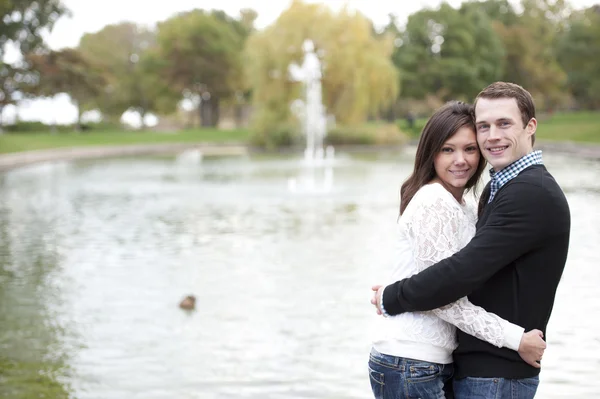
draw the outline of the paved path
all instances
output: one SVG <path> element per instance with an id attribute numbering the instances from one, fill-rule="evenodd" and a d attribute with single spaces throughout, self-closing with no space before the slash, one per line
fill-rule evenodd
<path id="1" fill-rule="evenodd" d="M 201 151 L 203 155 L 243 155 L 247 153 L 246 145 L 240 144 L 191 143 L 181 143 L 179 144 L 150 144 L 118 146 L 98 146 L 61 148 L 12 153 L 4 154 L 0 155 L 0 171 L 42 162 L 83 159 L 160 154 L 175 154 L 186 150 L 197 149 Z"/>
<path id="2" fill-rule="evenodd" d="M 535 149 L 547 150 L 548 152 L 557 153 L 564 153 L 583 158 L 598 160 L 600 160 L 600 145 L 596 144 L 588 144 L 568 142 L 540 142 L 539 145 L 536 141 Z"/>

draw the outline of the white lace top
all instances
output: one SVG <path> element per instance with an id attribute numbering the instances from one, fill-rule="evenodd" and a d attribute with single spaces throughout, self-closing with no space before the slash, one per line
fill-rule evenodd
<path id="1" fill-rule="evenodd" d="M 389 317 L 378 317 L 373 345 L 376 350 L 385 354 L 444 364 L 452 363 L 452 352 L 457 346 L 456 327 L 467 333 L 496 346 L 518 350 L 524 329 L 505 320 L 471 303 L 465 297 L 453 303 L 432 311 L 407 313 Z M 388 284 L 410 276 L 456 253 L 468 243 L 475 234 L 476 208 L 475 203 L 460 204 L 439 182 L 423 186 L 415 195 L 400 218 L 398 224 L 398 239 L 394 254 L 396 263 Z"/>

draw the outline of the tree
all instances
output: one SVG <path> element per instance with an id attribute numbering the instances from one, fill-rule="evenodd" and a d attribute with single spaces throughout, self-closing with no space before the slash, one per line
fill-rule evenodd
<path id="1" fill-rule="evenodd" d="M 3 17 L 0 20 L 0 55 L 2 56 L 8 42 L 13 42 L 22 53 L 27 53 L 35 50 L 43 44 L 43 39 L 42 35 L 46 30 L 51 30 L 57 20 L 63 15 L 67 13 L 67 9 L 63 6 L 60 0 L 2 0 L 0 3 L 0 13 Z"/>
<path id="2" fill-rule="evenodd" d="M 402 42 L 401 36 L 402 34 L 395 14 L 389 13 L 388 16 L 388 22 L 381 30 L 377 30 L 373 24 L 372 28 L 372 32 L 375 37 L 384 40 L 392 40 L 393 46 L 393 50 L 391 55 L 391 59 L 400 76 L 400 70 L 398 56 L 398 48 Z M 406 110 L 402 110 L 404 101 L 401 97 L 402 92 L 401 79 L 397 79 L 398 88 L 397 93 L 397 97 L 393 103 L 384 110 L 382 110 L 382 114 L 388 121 L 393 122 L 397 119 L 398 110 L 399 111 L 406 114 Z"/>
<path id="3" fill-rule="evenodd" d="M 556 40 L 564 29 L 565 25 L 565 16 L 570 12 L 564 0 L 551 1 L 545 0 L 521 0 L 522 14 L 517 14 L 511 4 L 506 0 L 488 0 L 483 2 L 469 2 L 463 4 L 462 9 L 475 9 L 485 13 L 493 22 L 494 29 L 502 43 L 504 49 L 503 70 L 501 80 L 517 83 L 527 88 L 537 100 L 538 109 L 549 108 L 560 103 L 564 98 L 565 73 L 557 62 L 556 57 Z"/>
<path id="4" fill-rule="evenodd" d="M 322 80 L 324 104 L 328 113 L 332 113 L 340 124 L 357 124 L 365 121 L 369 115 L 375 114 L 395 100 L 398 92 L 398 74 L 390 59 L 394 43 L 390 37 L 377 38 L 373 35 L 371 22 L 361 14 L 342 9 L 339 13 L 334 13 L 324 5 L 308 4 L 295 0 L 272 25 L 250 37 L 245 52 L 248 79 L 253 91 L 253 104 L 255 108 L 254 126 L 258 134 L 266 135 L 294 123 L 295 119 L 290 110 L 291 101 L 301 97 L 301 84 L 291 80 L 288 67 L 293 63 L 301 64 L 303 59 L 302 43 L 307 39 L 311 39 L 321 57 L 324 70 Z"/>
<path id="5" fill-rule="evenodd" d="M 240 56 L 248 29 L 241 23 L 235 21 L 222 12 L 208 12 L 196 9 L 192 11 L 181 13 L 163 22 L 158 24 L 157 43 L 159 56 L 165 61 L 162 74 L 167 82 L 186 96 L 198 99 L 198 113 L 203 126 L 216 126 L 219 120 L 219 106 L 221 99 L 229 97 L 242 88 L 242 66 Z"/>
<path id="6" fill-rule="evenodd" d="M 217 18 L 230 25 L 238 34 L 242 39 L 242 48 L 244 47 L 247 39 L 255 30 L 255 21 L 258 16 L 255 10 L 246 8 L 240 10 L 238 18 L 234 18 L 219 10 L 214 10 L 210 13 Z M 235 109 L 236 123 L 241 122 L 242 108 L 242 104 L 250 101 L 251 95 L 251 88 L 248 83 L 244 78 L 243 69 L 242 65 L 241 72 L 241 80 L 237 83 L 237 87 L 234 92 L 226 96 L 223 100 L 224 104 L 229 105 L 233 105 Z"/>
<path id="7" fill-rule="evenodd" d="M 9 65 L 4 63 L 0 63 L 0 134 L 2 130 L 3 123 L 2 116 L 5 106 L 16 103 L 16 99 L 15 95 L 19 89 L 19 83 L 25 71 L 20 68 Z"/>
<path id="8" fill-rule="evenodd" d="M 462 4 L 461 9 L 477 9 L 485 14 L 493 21 L 498 22 L 506 26 L 511 26 L 519 23 L 520 21 L 519 16 L 510 1 L 506 0 L 487 0 L 483 1 L 471 0 Z"/>
<path id="9" fill-rule="evenodd" d="M 4 105 L 16 103 L 19 86 L 27 76 L 25 66 L 17 64 L 12 66 L 4 62 L 6 46 L 11 42 L 23 54 L 35 51 L 43 47 L 43 33 L 51 30 L 57 20 L 63 15 L 67 13 L 67 9 L 62 4 L 60 0 L 0 0 L 0 39 L 0 118 Z M 0 132 L 2 125 L 0 121 Z"/>
<path id="10" fill-rule="evenodd" d="M 86 34 L 81 38 L 78 49 L 91 64 L 103 71 L 103 76 L 106 83 L 102 94 L 95 99 L 94 105 L 100 109 L 106 116 L 119 117 L 126 111 L 131 109 L 139 113 L 143 122 L 145 115 L 149 112 L 163 111 L 170 108 L 174 108 L 179 97 L 173 93 L 164 81 L 157 76 L 155 51 L 156 41 L 155 32 L 138 26 L 130 21 L 113 25 L 108 25 L 98 32 L 91 34 Z M 166 98 L 173 101 L 172 106 L 168 108 Z"/>
<path id="11" fill-rule="evenodd" d="M 583 11 L 572 14 L 570 21 L 570 29 L 560 38 L 558 46 L 558 60 L 568 75 L 568 85 L 579 106 L 591 109 L 600 109 L 600 6 L 595 6 Z"/>
<path id="12" fill-rule="evenodd" d="M 523 86 L 536 98 L 536 102 L 539 109 L 549 108 L 560 103 L 564 95 L 565 73 L 557 62 L 553 52 L 548 51 L 548 48 L 540 45 L 538 40 L 528 26 L 519 24 L 508 27 L 498 23 L 495 27 L 506 49 L 505 67 L 502 80 L 519 84 Z"/>
<path id="13" fill-rule="evenodd" d="M 465 7 L 458 10 L 444 2 L 437 10 L 424 9 L 410 16 L 405 29 L 398 41 L 399 46 L 394 57 L 395 61 L 402 71 L 402 79 L 403 95 L 421 100 L 430 94 L 434 94 L 443 101 L 454 99 L 472 100 L 481 88 L 498 79 L 502 74 L 504 51 L 502 44 L 491 26 L 491 22 L 484 12 L 473 7 Z"/>
<path id="14" fill-rule="evenodd" d="M 32 54 L 27 57 L 28 64 L 37 78 L 37 85 L 33 86 L 33 94 L 51 97 L 60 93 L 68 93 L 77 109 L 77 129 L 81 130 L 81 116 L 85 105 L 90 103 L 99 96 L 104 86 L 105 82 L 101 74 L 76 49 L 66 49 L 59 51 L 54 51 L 44 54 Z"/>
<path id="15" fill-rule="evenodd" d="M 520 17 L 520 32 L 523 36 L 518 39 L 513 35 L 512 41 L 506 44 L 507 48 L 515 49 L 512 45 L 519 41 L 526 44 L 523 50 L 527 52 L 522 54 L 526 61 L 520 63 L 527 76 L 524 80 L 515 82 L 525 86 L 536 99 L 538 108 L 545 109 L 550 109 L 559 104 L 565 99 L 564 92 L 566 81 L 566 74 L 557 61 L 557 46 L 558 40 L 565 30 L 568 16 L 572 10 L 565 0 L 520 0 L 523 11 Z M 513 59 L 517 59 L 516 54 Z"/>

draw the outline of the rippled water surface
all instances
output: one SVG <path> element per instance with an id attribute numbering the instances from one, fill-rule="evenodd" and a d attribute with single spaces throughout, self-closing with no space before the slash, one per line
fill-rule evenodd
<path id="1" fill-rule="evenodd" d="M 198 157 L 122 159 L 36 165 L 0 174 L 0 397 L 13 399 L 34 397 L 91 399 L 170 398 L 367 398 L 371 396 L 366 367 L 369 345 L 368 327 L 375 315 L 369 302 L 371 285 L 386 274 L 390 266 L 394 223 L 397 215 L 398 187 L 412 166 L 410 148 L 403 154 L 340 155 L 329 171 L 304 169 L 298 158 L 209 158 L 198 162 Z M 538 398 L 600 397 L 600 339 L 598 334 L 600 307 L 600 256 L 597 249 L 600 238 L 600 163 L 546 154 L 545 163 L 567 193 L 573 221 L 570 255 L 547 334 L 549 346 L 545 356 Z M 197 296 L 197 310 L 190 313 L 178 309 L 178 301 L 189 292 Z"/>

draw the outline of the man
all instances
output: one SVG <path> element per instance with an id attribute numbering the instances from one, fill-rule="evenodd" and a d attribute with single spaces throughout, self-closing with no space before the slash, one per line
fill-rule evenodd
<path id="1" fill-rule="evenodd" d="M 394 315 L 406 312 L 431 310 L 448 304 L 467 295 L 470 301 L 527 330 L 538 329 L 545 334 L 556 292 L 567 258 L 570 229 L 570 214 L 566 198 L 557 183 L 543 165 L 541 151 L 533 151 L 537 122 L 531 94 L 516 84 L 496 82 L 484 89 L 475 99 L 475 119 L 477 131 L 477 140 L 483 155 L 492 167 L 491 178 L 482 195 L 476 235 L 466 247 L 451 257 L 441 261 L 418 274 L 385 287 L 374 286 L 375 293 L 372 303 L 386 314 Z M 458 330 L 459 347 L 454 352 L 455 372 L 454 391 L 457 398 L 533 398 L 539 383 L 539 368 L 530 365 L 515 352 L 506 348 L 498 348 Z"/>

